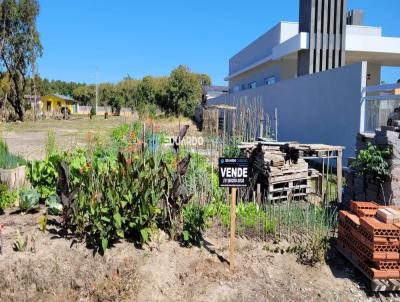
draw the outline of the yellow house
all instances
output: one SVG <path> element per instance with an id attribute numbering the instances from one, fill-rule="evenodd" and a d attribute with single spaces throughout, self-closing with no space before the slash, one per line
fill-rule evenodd
<path id="1" fill-rule="evenodd" d="M 72 98 L 70 97 L 58 94 L 54 94 L 52 95 L 42 96 L 41 99 L 42 112 L 45 113 L 63 113 L 65 109 L 66 108 L 67 108 L 70 114 L 74 114 L 78 112 L 78 102 Z"/>

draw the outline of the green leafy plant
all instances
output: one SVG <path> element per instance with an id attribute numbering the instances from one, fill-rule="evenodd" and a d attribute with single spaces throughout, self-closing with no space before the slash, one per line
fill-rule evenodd
<path id="1" fill-rule="evenodd" d="M 10 153 L 8 147 L 8 146 L 5 142 L 0 140 L 0 169 L 13 169 L 17 167 L 22 166 L 26 164 L 26 161 L 20 156 L 15 155 Z"/>
<path id="2" fill-rule="evenodd" d="M 42 199 L 46 199 L 50 196 L 56 194 L 56 190 L 58 175 L 58 171 L 60 163 L 61 158 L 59 154 L 54 154 L 49 156 L 43 160 L 39 161 L 34 161 L 28 164 L 28 177 L 30 181 L 33 186 L 39 193 Z"/>
<path id="3" fill-rule="evenodd" d="M 36 210 L 39 208 L 39 202 L 40 196 L 38 192 L 34 189 L 29 188 L 25 188 L 20 191 L 19 196 L 19 207 L 22 212 L 28 212 Z"/>
<path id="4" fill-rule="evenodd" d="M 47 134 L 47 139 L 45 143 L 45 152 L 47 157 L 49 157 L 57 153 L 56 142 L 55 130 L 49 130 Z"/>
<path id="5" fill-rule="evenodd" d="M 234 137 L 225 145 L 223 153 L 223 157 L 234 158 L 238 158 L 240 155 L 240 150 L 238 146 L 240 141 L 239 138 L 235 137 Z"/>
<path id="6" fill-rule="evenodd" d="M 169 172 L 165 164 L 160 160 L 155 159 L 148 153 L 132 158 L 127 158 L 120 152 L 117 165 L 114 169 L 110 164 L 104 174 L 93 169 L 86 175 L 81 184 L 77 205 L 73 214 L 73 222 L 78 234 L 85 237 L 90 246 L 98 247 L 103 252 L 116 240 L 128 236 L 134 238 L 139 244 L 147 243 L 150 239 L 151 234 L 157 226 L 157 220 L 161 211 L 159 206 L 160 200 L 164 199 L 169 183 Z"/>
<path id="7" fill-rule="evenodd" d="M 183 212 L 183 230 L 181 238 L 183 244 L 187 246 L 191 246 L 193 244 L 200 244 L 203 238 L 202 235 L 206 227 L 207 220 L 207 216 L 204 208 L 197 203 L 191 203 L 184 207 Z"/>
<path id="8" fill-rule="evenodd" d="M 38 222 L 39 226 L 39 230 L 44 233 L 46 230 L 46 228 L 48 220 L 48 214 L 46 213 L 40 217 Z"/>
<path id="9" fill-rule="evenodd" d="M 0 184 L 0 214 L 4 213 L 4 209 L 5 209 L 15 204 L 17 197 L 17 192 L 12 190 L 9 190 L 6 184 Z"/>
<path id="10" fill-rule="evenodd" d="M 13 244 L 13 249 L 14 251 L 23 252 L 25 251 L 27 246 L 28 240 L 28 236 L 26 236 L 24 237 L 19 230 L 17 230 L 16 239 L 14 243 Z"/>
<path id="11" fill-rule="evenodd" d="M 63 209 L 60 199 L 57 195 L 52 195 L 47 198 L 45 203 L 47 207 L 47 210 L 50 215 L 60 215 Z"/>
<path id="12" fill-rule="evenodd" d="M 352 162 L 351 167 L 355 169 L 359 175 L 370 175 L 379 182 L 382 183 L 390 176 L 390 169 L 388 161 L 387 161 L 390 157 L 392 152 L 388 149 L 381 150 L 375 145 L 368 143 L 366 149 L 361 150 L 354 161 Z"/>

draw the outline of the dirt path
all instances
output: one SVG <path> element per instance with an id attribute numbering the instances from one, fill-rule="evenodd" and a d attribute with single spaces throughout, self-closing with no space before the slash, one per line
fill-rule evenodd
<path id="1" fill-rule="evenodd" d="M 0 217 L 0 223 L 7 225 L 3 231 L 3 253 L 0 257 L 0 301 L 368 301 L 372 301 L 355 281 L 359 280 L 359 275 L 353 271 L 350 265 L 340 258 L 335 260 L 336 266 L 321 265 L 313 268 L 297 263 L 295 255 L 285 254 L 273 254 L 264 249 L 265 243 L 242 239 L 238 239 L 237 269 L 233 275 L 229 270 L 228 265 L 224 260 L 228 258 L 228 240 L 214 230 L 209 230 L 206 239 L 215 245 L 217 253 L 213 254 L 205 248 L 182 248 L 178 243 L 165 240 L 165 236 L 159 235 L 155 242 L 143 249 L 136 249 L 132 243 L 124 242 L 118 243 L 103 256 L 95 255 L 81 243 L 73 244 L 73 240 L 58 237 L 55 226 L 49 225 L 46 233 L 39 232 L 37 222 L 41 213 L 22 215 L 9 213 Z M 15 240 L 17 228 L 28 237 L 27 252 L 17 252 L 12 250 L 12 245 Z"/>

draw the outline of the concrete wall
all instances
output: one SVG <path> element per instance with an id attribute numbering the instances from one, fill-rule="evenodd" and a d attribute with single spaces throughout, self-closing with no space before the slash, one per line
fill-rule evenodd
<path id="1" fill-rule="evenodd" d="M 382 36 L 382 28 L 380 27 L 365 26 L 353 25 L 346 25 L 346 35 L 353 35 L 372 36 Z"/>
<path id="2" fill-rule="evenodd" d="M 229 88 L 233 91 L 234 87 L 237 86 L 241 87 L 242 84 L 244 84 L 247 90 L 247 84 L 252 82 L 256 82 L 257 87 L 264 85 L 265 79 L 271 77 L 275 77 L 276 82 L 292 79 L 297 76 L 297 59 L 289 59 L 285 58 L 278 61 L 274 61 L 265 63 L 259 66 L 240 75 L 235 77 L 229 81 Z"/>
<path id="3" fill-rule="evenodd" d="M 229 61 L 229 74 L 232 74 L 272 54 L 272 49 L 276 46 L 298 34 L 298 24 L 289 22 L 280 22 L 270 30 L 257 39 L 231 58 Z"/>
<path id="4" fill-rule="evenodd" d="M 367 62 L 363 62 L 327 71 L 301 77 L 291 80 L 276 83 L 276 84 L 236 93 L 214 99 L 209 103 L 214 104 L 225 103 L 235 105 L 244 100 L 247 103 L 262 100 L 264 111 L 272 117 L 274 110 L 278 108 L 278 141 L 285 141 L 296 140 L 303 143 L 324 143 L 334 145 L 342 145 L 346 147 L 344 157 L 354 156 L 355 139 L 360 127 L 360 111 L 361 91 L 366 83 Z"/>

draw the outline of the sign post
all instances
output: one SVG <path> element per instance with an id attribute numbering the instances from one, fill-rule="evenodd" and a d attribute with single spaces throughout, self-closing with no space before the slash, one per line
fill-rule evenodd
<path id="1" fill-rule="evenodd" d="M 247 187 L 249 184 L 249 163 L 247 158 L 219 158 L 219 183 L 220 187 L 225 187 L 232 188 L 231 192 L 230 227 L 230 255 L 229 259 L 230 265 L 230 270 L 233 271 L 234 269 L 235 240 L 236 224 L 236 203 L 237 187 Z"/>
<path id="2" fill-rule="evenodd" d="M 231 219 L 230 226 L 230 256 L 229 260 L 230 266 L 230 270 L 233 271 L 234 269 L 234 262 L 235 242 L 236 222 L 236 198 L 237 188 L 232 188 L 231 195 L 231 200 L 230 219 Z"/>

